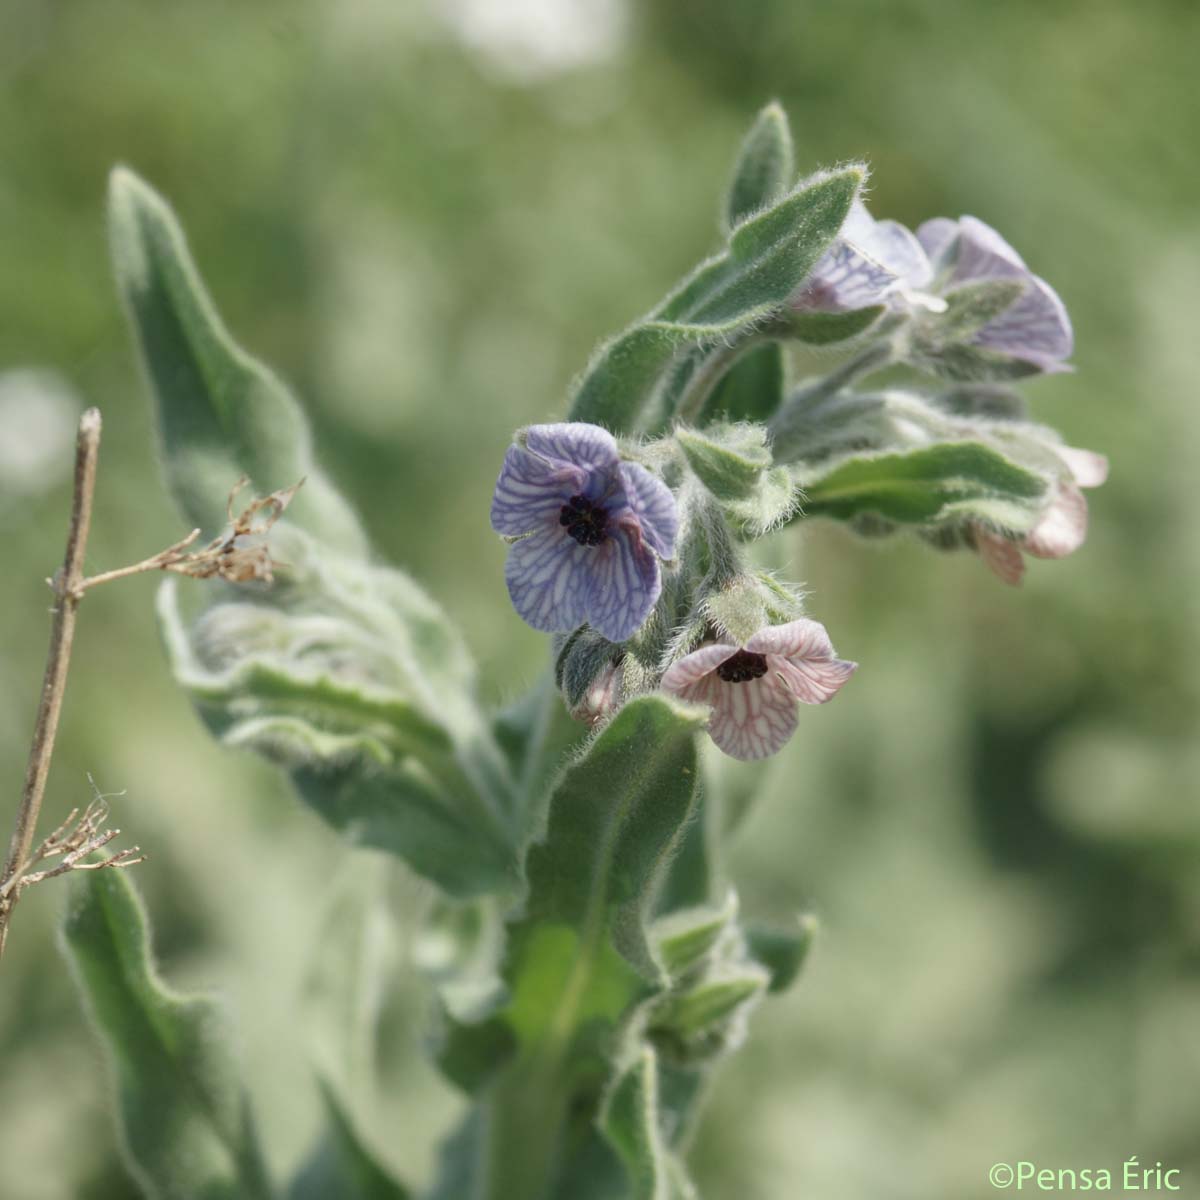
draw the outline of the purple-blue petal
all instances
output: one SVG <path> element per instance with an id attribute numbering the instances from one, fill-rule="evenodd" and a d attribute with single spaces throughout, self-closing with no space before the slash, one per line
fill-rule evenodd
<path id="1" fill-rule="evenodd" d="M 958 223 L 959 238 L 953 278 L 957 282 L 993 279 L 1027 278 L 1031 275 L 1021 256 L 996 230 L 974 217 L 964 215 Z"/>
<path id="2" fill-rule="evenodd" d="M 582 545 L 574 540 L 559 526 L 547 526 L 513 544 L 508 555 L 505 571 L 506 584 L 514 607 L 521 618 L 534 628 L 546 632 L 561 632 L 573 630 L 587 619 L 591 577 L 590 564 L 598 548 Z"/>
<path id="3" fill-rule="evenodd" d="M 604 638 L 617 643 L 626 641 L 642 626 L 652 610 L 661 590 L 661 570 L 657 555 L 630 530 L 619 528 L 601 545 L 593 549 L 587 567 L 587 584 L 586 619 Z"/>
<path id="4" fill-rule="evenodd" d="M 1035 276 L 1027 276 L 1025 293 L 1008 309 L 981 329 L 974 340 L 985 347 L 1035 363 L 1047 369 L 1046 363 L 1055 364 L 1069 357 L 1073 351 L 1073 330 L 1065 307 L 1055 291 L 1043 280 Z"/>
<path id="5" fill-rule="evenodd" d="M 612 471 L 619 461 L 618 447 L 612 435 L 599 426 L 580 422 L 567 422 L 530 426 L 525 431 L 525 443 L 529 450 L 554 463 L 581 467 L 589 471 Z"/>
<path id="6" fill-rule="evenodd" d="M 498 533 L 510 536 L 522 535 L 549 521 L 556 521 L 565 501 L 581 490 L 586 479 L 586 471 L 582 468 L 552 463 L 519 446 L 513 446 L 508 449 L 494 492 L 490 512 L 492 528 Z"/>
<path id="7" fill-rule="evenodd" d="M 880 303 L 897 280 L 895 274 L 857 249 L 849 242 L 839 239 L 824 255 L 801 290 L 792 301 L 792 306 L 798 309 L 836 312 L 853 310 Z"/>
<path id="8" fill-rule="evenodd" d="M 958 222 L 946 217 L 937 217 L 924 222 L 917 228 L 917 238 L 926 254 L 937 269 L 944 254 L 949 251 L 958 236 Z"/>
<path id="9" fill-rule="evenodd" d="M 645 541 L 662 559 L 673 558 L 678 526 L 678 513 L 673 494 L 665 484 L 639 463 L 623 462 L 619 467 L 627 505 L 637 518 Z"/>

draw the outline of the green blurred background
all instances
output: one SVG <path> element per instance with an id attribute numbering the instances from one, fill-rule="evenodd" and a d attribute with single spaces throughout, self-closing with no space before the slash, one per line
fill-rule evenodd
<path id="1" fill-rule="evenodd" d="M 1112 458 L 1112 482 L 1093 496 L 1089 545 L 1061 564 L 1034 563 L 1022 591 L 1004 589 L 971 555 L 937 556 L 913 542 L 866 545 L 831 526 L 786 533 L 773 550 L 861 673 L 832 706 L 805 713 L 800 735 L 768 771 L 733 858 L 748 913 L 818 912 L 825 936 L 800 987 L 758 1011 L 749 1045 L 723 1069 L 693 1161 L 705 1196 L 743 1200 L 973 1200 L 995 1160 L 1117 1170 L 1128 1155 L 1184 1170 L 1185 1191 L 1200 1187 L 1200 548 L 1194 500 L 1200 457 L 1198 159 L 1200 6 L 1190 0 L 649 0 L 94 0 L 4 0 L 0 7 L 0 536 L 4 554 L 0 671 L 0 779 L 17 795 L 43 660 L 50 574 L 62 552 L 72 420 L 84 401 L 101 406 L 107 425 L 89 567 L 104 570 L 153 552 L 181 532 L 157 478 L 150 413 L 109 277 L 103 223 L 105 172 L 126 161 L 174 201 L 218 304 L 243 343 L 282 371 L 306 400 L 327 470 L 359 505 L 381 554 L 416 573 L 465 627 L 494 700 L 516 696 L 542 667 L 544 643 L 511 613 L 485 506 L 511 428 L 561 414 L 566 386 L 597 338 L 642 312 L 714 241 L 717 201 L 738 137 L 765 99 L 784 100 L 805 167 L 863 156 L 874 166 L 874 211 L 908 221 L 969 211 L 996 225 L 1061 292 L 1076 322 L 1078 373 L 1030 384 L 1037 416 Z M 371 861 L 347 854 L 265 766 L 212 745 L 167 673 L 152 620 L 152 581 L 102 588 L 85 605 L 46 820 L 88 797 L 87 772 L 119 799 L 118 819 L 153 856 L 139 871 L 169 979 L 224 990 L 237 1013 L 271 1156 L 282 1170 L 306 1148 L 317 1119 L 297 1001 L 333 880 Z M 7 1200 L 133 1197 L 115 1155 L 104 1074 L 53 939 L 65 888 L 51 883 L 23 900 L 0 978 L 0 1194 Z M 408 1178 L 420 1178 L 458 1101 L 421 1062 L 422 994 L 400 964 L 387 1002 L 381 1099 L 370 1134 Z M 397 964 L 416 883 L 394 880 Z"/>

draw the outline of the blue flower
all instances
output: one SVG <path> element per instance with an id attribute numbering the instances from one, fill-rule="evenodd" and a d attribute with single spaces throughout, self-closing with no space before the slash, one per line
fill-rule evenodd
<path id="1" fill-rule="evenodd" d="M 515 609 L 528 624 L 542 631 L 569 631 L 586 622 L 610 642 L 629 640 L 648 617 L 661 591 L 661 560 L 673 556 L 678 520 L 673 495 L 665 485 L 641 465 L 621 461 L 615 439 L 604 429 L 583 422 L 530 426 L 506 455 L 492 500 L 491 523 L 496 533 L 519 538 L 512 546 L 506 565 L 506 582 Z"/>
<path id="2" fill-rule="evenodd" d="M 989 280 L 1011 280 L 1023 285 L 1023 292 L 1012 304 L 971 336 L 970 343 L 1025 363 L 1045 373 L 1066 370 L 1065 361 L 1073 351 L 1073 330 L 1065 307 L 1051 285 L 1031 272 L 1015 249 L 989 225 L 968 215 L 956 221 L 941 217 L 924 222 L 915 235 L 898 222 L 876 220 L 861 201 L 855 201 L 837 239 L 790 302 L 796 311 L 844 312 L 882 304 L 903 312 L 925 309 L 935 313 L 945 311 L 947 300 L 959 286 Z"/>
<path id="3" fill-rule="evenodd" d="M 1064 365 L 1074 349 L 1072 325 L 1065 307 L 1053 287 L 1031 272 L 1015 249 L 991 227 L 976 218 L 964 215 L 957 222 L 947 218 L 936 218 L 921 225 L 916 235 L 939 276 L 949 272 L 945 292 L 967 283 L 989 280 L 1013 280 L 1025 286 L 1020 298 L 976 333 L 971 341 L 983 347 L 1022 360 L 1048 373 L 1070 369 Z"/>

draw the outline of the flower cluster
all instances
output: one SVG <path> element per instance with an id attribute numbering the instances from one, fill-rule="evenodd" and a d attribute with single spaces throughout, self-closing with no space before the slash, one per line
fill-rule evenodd
<path id="1" fill-rule="evenodd" d="M 655 689 L 710 708 L 709 732 L 718 748 L 737 759 L 761 759 L 779 751 L 797 728 L 799 705 L 828 702 L 857 668 L 836 655 L 825 627 L 805 615 L 798 593 L 750 566 L 740 544 L 799 516 L 826 515 L 867 533 L 910 527 L 934 545 L 971 547 L 1003 581 L 1020 582 L 1026 555 L 1056 559 L 1074 552 L 1086 538 L 1088 512 L 1082 489 L 1101 485 L 1108 471 L 1104 456 L 1062 445 L 1055 432 L 1024 420 L 1024 404 L 1006 385 L 1024 375 L 1065 371 L 1073 349 L 1072 325 L 1060 297 L 995 230 L 973 216 L 927 220 L 914 231 L 893 220 L 876 220 L 861 199 L 862 173 L 812 175 L 779 200 L 748 208 L 740 190 L 730 222 L 731 252 L 709 260 L 650 317 L 654 329 L 632 327 L 597 353 L 577 392 L 570 423 L 529 426 L 508 449 L 491 504 L 491 527 L 511 542 L 505 575 L 518 614 L 534 628 L 559 634 L 559 683 L 571 713 L 595 728 L 631 697 Z M 764 338 L 846 344 L 854 355 L 821 378 L 785 392 L 783 359 L 748 356 L 736 386 L 722 391 L 726 373 L 739 370 L 739 352 Z M 842 187 L 840 207 L 795 277 L 760 304 L 747 258 L 789 262 L 787 214 L 807 230 Z M 759 188 L 790 149 L 763 150 L 782 126 L 770 110 L 744 149 L 738 188 Z M 957 390 L 856 392 L 855 380 L 894 363 L 915 367 Z M 591 420 L 612 421 L 623 440 Z"/>
<path id="2" fill-rule="evenodd" d="M 1073 330 L 1064 304 L 1050 285 L 1030 271 L 1017 251 L 991 227 L 974 217 L 937 218 L 924 222 L 914 234 L 899 222 L 875 219 L 860 200 L 852 209 L 841 234 L 792 301 L 795 309 L 834 312 L 848 311 L 876 305 L 945 311 L 946 297 L 965 285 L 991 281 L 1011 281 L 1021 285 L 1021 295 L 1008 307 L 972 334 L 969 342 L 1044 372 L 1062 371 L 1073 350 Z"/>

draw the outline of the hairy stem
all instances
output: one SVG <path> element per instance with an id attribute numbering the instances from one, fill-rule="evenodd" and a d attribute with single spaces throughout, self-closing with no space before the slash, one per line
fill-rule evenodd
<path id="1" fill-rule="evenodd" d="M 77 438 L 72 509 L 63 566 L 52 581 L 57 600 L 53 618 L 47 662 L 24 783 L 8 855 L 0 881 L 0 956 L 4 949 L 16 889 L 11 886 L 25 868 L 31 851 L 53 752 L 66 685 L 83 578 L 83 568 L 92 509 L 101 431 L 100 411 L 90 407 L 81 417 Z"/>
<path id="2" fill-rule="evenodd" d="M 893 361 L 894 349 L 891 341 L 885 340 L 871 345 L 817 381 L 794 392 L 768 425 L 775 463 L 788 463 L 801 457 L 803 449 L 803 435 L 808 418 L 816 406 L 836 395 L 856 380 L 883 368 Z"/>

